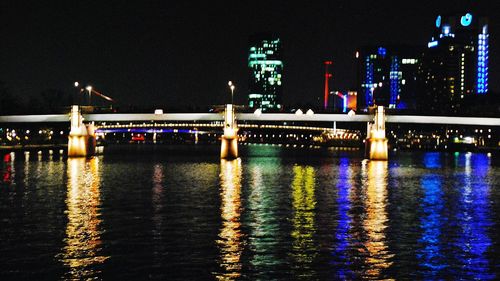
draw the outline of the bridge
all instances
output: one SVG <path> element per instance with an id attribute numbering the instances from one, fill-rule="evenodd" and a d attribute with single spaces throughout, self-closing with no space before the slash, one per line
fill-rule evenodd
<path id="1" fill-rule="evenodd" d="M 302 122 L 307 123 L 315 122 L 332 123 L 336 126 L 336 122 L 347 123 L 368 123 L 366 145 L 365 151 L 368 158 L 376 160 L 387 160 L 387 139 L 385 135 L 385 123 L 406 124 L 417 124 L 483 126 L 495 127 L 500 125 L 500 118 L 474 117 L 430 116 L 402 115 L 385 115 L 384 107 L 378 107 L 375 112 L 375 116 L 366 114 L 315 114 L 310 112 L 306 114 L 278 113 L 235 113 L 231 104 L 226 106 L 224 114 L 218 113 L 121 113 L 93 114 L 81 114 L 77 105 L 73 106 L 70 114 L 0 116 L 0 123 L 68 123 L 71 119 L 71 129 L 68 142 L 68 156 L 85 156 L 94 153 L 96 130 L 111 128 L 118 126 L 141 127 L 137 122 L 142 122 L 144 127 L 157 126 L 168 126 L 167 122 L 188 122 L 192 125 L 224 128 L 224 133 L 221 138 L 221 158 L 238 158 L 237 144 L 238 140 L 236 121 L 243 123 L 242 127 L 253 126 L 248 124 L 253 122 L 272 123 L 283 122 L 283 126 L 269 125 L 268 128 L 279 127 L 286 127 L 287 122 L 294 124 Z M 319 127 L 287 125 L 291 129 L 305 130 L 326 129 Z M 259 125 L 264 129 L 268 125 Z M 117 125 L 120 123 L 129 123 L 125 125 Z M 173 127 L 176 123 L 169 123 Z M 83 124 L 84 119 L 87 124 Z"/>
<path id="2" fill-rule="evenodd" d="M 85 122 L 133 122 L 170 121 L 174 122 L 179 121 L 195 121 L 197 122 L 224 121 L 224 114 L 216 113 L 168 113 L 164 114 L 134 113 L 111 113 L 109 114 L 82 114 Z M 344 114 L 327 114 L 299 115 L 287 113 L 265 113 L 258 115 L 251 113 L 236 113 L 236 119 L 240 122 L 248 121 L 271 122 L 353 122 L 361 123 L 373 121 L 373 115 L 361 114 L 351 116 Z M 386 115 L 385 123 L 418 124 L 459 125 L 496 126 L 500 126 L 500 118 L 478 117 L 425 116 L 409 115 Z M 0 116 L 0 123 L 50 123 L 69 122 L 69 114 L 52 114 L 50 115 L 22 115 Z"/>

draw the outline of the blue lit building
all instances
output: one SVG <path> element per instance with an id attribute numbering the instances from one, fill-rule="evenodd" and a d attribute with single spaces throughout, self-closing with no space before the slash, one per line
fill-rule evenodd
<path id="1" fill-rule="evenodd" d="M 419 91 L 422 95 L 418 106 L 420 111 L 427 113 L 458 114 L 464 111 L 467 104 L 477 95 L 485 95 L 488 91 L 489 37 L 487 19 L 468 12 L 456 15 L 438 15 L 434 23 L 435 28 L 434 33 L 424 52 L 419 70 Z"/>
<path id="2" fill-rule="evenodd" d="M 379 46 L 377 47 L 364 47 L 357 51 L 355 55 L 357 60 L 358 71 L 357 75 L 358 109 L 363 110 L 376 105 L 381 105 L 395 109 L 415 109 L 416 83 L 416 77 L 418 69 L 418 64 L 421 51 L 419 47 L 405 46 Z"/>
<path id="3" fill-rule="evenodd" d="M 249 79 L 249 93 L 248 100 L 250 108 L 259 108 L 265 111 L 278 111 L 282 109 L 282 80 L 283 71 L 282 48 L 281 41 L 278 36 L 270 34 L 259 34 L 251 37 L 250 42 L 248 61 Z"/>

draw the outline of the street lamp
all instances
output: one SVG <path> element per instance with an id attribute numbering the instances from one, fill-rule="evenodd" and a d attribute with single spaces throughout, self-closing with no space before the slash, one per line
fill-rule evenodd
<path id="1" fill-rule="evenodd" d="M 77 103 L 80 104 L 79 100 L 80 101 L 79 95 L 80 91 L 79 87 L 80 85 L 78 81 L 76 81 L 74 82 L 74 86 L 76 89 L 77 87 L 79 91 L 77 96 L 76 97 L 76 98 L 75 102 L 79 102 Z"/>
<path id="2" fill-rule="evenodd" d="M 235 86 L 232 82 L 233 81 L 229 81 L 228 84 L 229 88 L 230 86 L 231 94 L 231 104 L 233 104 L 233 97 Z"/>
<path id="3" fill-rule="evenodd" d="M 89 92 L 89 97 L 88 101 L 89 103 L 89 107 L 91 104 L 91 100 L 92 86 L 88 85 L 85 89 Z"/>

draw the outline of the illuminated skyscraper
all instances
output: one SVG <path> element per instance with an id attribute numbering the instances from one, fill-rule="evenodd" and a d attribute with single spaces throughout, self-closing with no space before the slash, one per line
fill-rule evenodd
<path id="1" fill-rule="evenodd" d="M 356 52 L 356 56 L 358 68 L 358 80 L 357 84 L 358 96 L 358 108 L 362 110 L 375 105 L 382 105 L 390 108 L 399 109 L 413 109 L 416 91 L 416 76 L 418 68 L 419 54 L 419 48 L 407 46 L 389 46 L 387 47 L 365 47 Z"/>
<path id="2" fill-rule="evenodd" d="M 249 76 L 249 108 L 260 108 L 264 111 L 272 110 L 279 110 L 283 107 L 281 103 L 283 66 L 282 55 L 281 42 L 280 38 L 274 35 L 266 34 L 261 34 L 251 37 L 248 60 Z"/>
<path id="3" fill-rule="evenodd" d="M 436 17 L 434 34 L 425 51 L 419 71 L 420 80 L 419 85 L 419 91 L 422 95 L 419 105 L 419 111 L 433 113 L 463 113 L 464 107 L 475 94 L 481 95 L 488 92 L 488 78 L 489 38 L 487 20 L 470 13 L 465 13 L 460 15 L 442 16 L 440 15 Z"/>

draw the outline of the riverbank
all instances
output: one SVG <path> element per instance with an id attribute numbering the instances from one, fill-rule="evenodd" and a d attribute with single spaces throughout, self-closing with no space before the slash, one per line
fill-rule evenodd
<path id="1" fill-rule="evenodd" d="M 31 144 L 27 145 L 1 145 L 0 147 L 0 151 L 15 151 L 13 152 L 20 151 L 28 151 L 49 150 L 59 150 L 61 149 L 66 150 L 67 148 L 67 144 Z"/>

